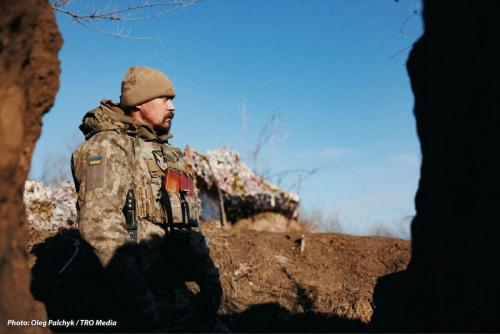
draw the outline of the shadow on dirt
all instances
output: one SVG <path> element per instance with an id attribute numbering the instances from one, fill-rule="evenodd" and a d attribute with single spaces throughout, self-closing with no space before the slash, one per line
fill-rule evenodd
<path id="1" fill-rule="evenodd" d="M 273 303 L 266 304 L 254 305 L 243 312 L 229 315 L 222 316 L 221 319 L 229 328 L 232 332 L 263 333 L 291 332 L 294 333 L 319 332 L 365 332 L 369 329 L 367 325 L 357 320 L 352 320 L 323 313 L 308 312 L 302 313 L 291 312 L 280 305 Z"/>
<path id="2" fill-rule="evenodd" d="M 51 326 L 54 332 L 150 332 L 154 331 L 167 332 L 209 332 L 215 329 L 219 331 L 224 329 L 217 320 L 215 310 L 223 291 L 217 279 L 218 274 L 208 256 L 208 251 L 203 237 L 197 232 L 187 233 L 174 233 L 172 239 L 153 238 L 146 243 L 128 244 L 118 249 L 106 268 L 102 267 L 89 244 L 83 240 L 78 230 L 69 230 L 61 229 L 57 234 L 34 246 L 32 252 L 37 258 L 32 270 L 31 291 L 34 297 L 45 304 L 49 319 L 73 321 L 73 325 Z M 196 282 L 198 286 L 197 294 L 189 289 L 184 282 Z M 160 254 L 152 260 L 151 254 Z M 80 320 L 92 320 L 86 323 Z M 184 234 L 182 241 L 179 234 Z"/>
<path id="3" fill-rule="evenodd" d="M 54 332 L 83 332 L 150 331 L 155 330 L 144 325 L 147 320 L 143 319 L 139 307 L 125 304 L 121 295 L 135 293 L 122 285 L 121 288 L 115 279 L 111 281 L 92 250 L 91 246 L 83 240 L 78 230 L 67 230 L 61 229 L 57 234 L 34 246 L 32 252 L 37 258 L 32 270 L 31 291 L 34 297 L 45 304 L 49 319 L 58 320 L 74 321 L 72 326 L 50 326 Z M 350 332 L 367 331 L 367 326 L 361 322 L 314 312 L 308 306 L 311 302 L 298 287 L 298 303 L 303 306 L 304 313 L 292 312 L 277 304 L 264 304 L 251 306 L 247 311 L 222 316 L 221 320 L 234 332 Z M 198 309 L 190 307 L 181 308 L 169 315 L 181 319 L 175 331 L 206 332 L 211 330 L 195 324 L 198 322 L 210 323 L 210 321 L 199 317 L 200 309 L 206 309 L 199 301 L 200 293 L 196 294 L 188 290 L 182 281 L 183 297 L 191 300 L 190 305 L 199 305 Z M 156 285 L 178 287 L 181 279 L 197 280 L 191 274 L 182 271 L 178 263 L 174 271 L 167 273 L 173 278 L 170 282 L 154 280 L 154 277 L 165 277 L 165 273 L 158 269 L 152 270 L 148 283 L 155 294 L 160 292 L 156 290 Z M 224 327 L 218 322 L 214 331 L 223 331 Z M 107 320 L 117 321 L 117 326 L 106 324 Z M 93 324 L 80 322 L 84 320 L 94 320 Z M 187 329 L 182 328 L 186 323 L 190 323 Z M 101 325 L 96 324 L 96 320 L 101 320 Z M 180 271 L 183 277 L 176 277 Z M 123 275 L 133 275 L 124 271 Z M 133 276 L 129 279 L 134 280 Z"/>
<path id="4" fill-rule="evenodd" d="M 106 288 L 107 283 L 104 278 L 104 271 L 92 249 L 81 237 L 77 230 L 61 230 L 55 236 L 48 238 L 42 243 L 35 245 L 31 251 L 36 257 L 36 261 L 31 271 L 31 291 L 34 297 L 45 304 L 49 319 L 68 319 L 96 319 L 104 314 L 111 316 L 110 307 L 111 295 Z M 73 331 L 80 332 L 89 330 L 81 326 L 73 326 L 69 328 L 64 327 L 51 327 L 55 331 Z"/>

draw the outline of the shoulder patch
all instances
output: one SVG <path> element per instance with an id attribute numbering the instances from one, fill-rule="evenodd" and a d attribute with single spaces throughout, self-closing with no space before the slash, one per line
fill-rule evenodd
<path id="1" fill-rule="evenodd" d="M 100 165 L 102 161 L 102 157 L 100 156 L 93 156 L 89 158 L 89 165 Z"/>
<path id="2" fill-rule="evenodd" d="M 167 168 L 168 167 L 166 162 L 164 161 L 163 156 L 161 151 L 154 150 L 156 151 L 152 151 L 154 157 L 159 168 L 163 171 L 165 171 Z"/>
<path id="3" fill-rule="evenodd" d="M 169 162 L 174 162 L 174 163 L 178 161 L 179 159 L 174 152 L 167 150 L 163 150 L 163 155 L 166 161 L 167 160 Z"/>
<path id="4" fill-rule="evenodd" d="M 105 164 L 103 157 L 99 155 L 94 155 L 96 156 L 91 156 L 88 160 L 88 165 L 86 168 L 86 175 L 85 182 L 86 186 L 85 187 L 86 191 L 101 187 L 104 185 Z"/>

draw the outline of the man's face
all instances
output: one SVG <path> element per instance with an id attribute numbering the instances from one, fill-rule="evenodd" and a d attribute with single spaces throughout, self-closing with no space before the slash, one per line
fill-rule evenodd
<path id="1" fill-rule="evenodd" d="M 172 101 L 172 97 L 160 97 L 146 102 L 141 105 L 137 106 L 138 111 L 133 113 L 132 112 L 132 117 L 151 127 L 160 133 L 167 133 L 170 131 L 172 120 L 174 116 L 175 106 Z"/>

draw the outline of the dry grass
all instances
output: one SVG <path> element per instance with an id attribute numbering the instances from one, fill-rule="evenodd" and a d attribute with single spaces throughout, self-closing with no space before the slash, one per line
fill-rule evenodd
<path id="1" fill-rule="evenodd" d="M 341 232 L 339 214 L 329 215 L 325 214 L 324 210 L 318 209 L 313 209 L 310 211 L 303 211 L 301 212 L 298 220 L 298 224 L 305 227 L 310 231 L 315 232 Z"/>

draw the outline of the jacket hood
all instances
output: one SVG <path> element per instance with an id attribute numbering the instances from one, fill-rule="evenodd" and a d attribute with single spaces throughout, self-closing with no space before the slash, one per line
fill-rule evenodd
<path id="1" fill-rule="evenodd" d="M 126 115 L 119 105 L 110 100 L 102 100 L 100 106 L 86 113 L 83 118 L 82 123 L 79 127 L 87 140 L 97 133 L 105 131 L 111 131 L 120 132 L 135 137 L 139 137 L 147 141 L 154 141 L 164 143 L 168 142 L 168 140 L 174 136 L 170 133 L 164 134 L 160 134 L 150 127 L 137 121 L 133 118 Z"/>

